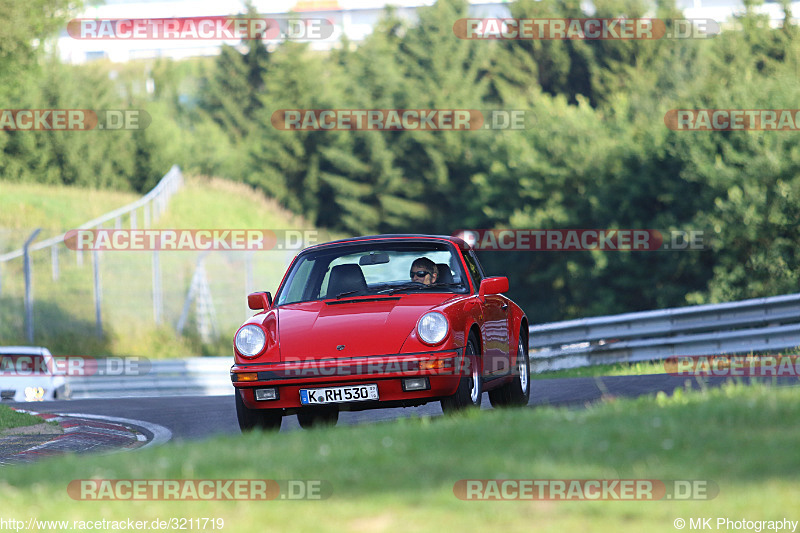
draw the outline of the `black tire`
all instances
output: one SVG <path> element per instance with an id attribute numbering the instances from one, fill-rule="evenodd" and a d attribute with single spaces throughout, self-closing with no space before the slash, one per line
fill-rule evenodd
<path id="1" fill-rule="evenodd" d="M 242 432 L 249 431 L 256 429 L 269 430 L 279 430 L 281 425 L 283 412 L 282 409 L 251 409 L 246 407 L 241 397 L 242 392 L 238 390 L 235 393 L 236 409 L 239 426 Z"/>
<path id="2" fill-rule="evenodd" d="M 297 413 L 298 424 L 304 429 L 310 429 L 314 427 L 329 426 L 335 426 L 338 421 L 338 417 L 339 413 L 338 406 L 334 405 L 326 405 L 322 406 L 300 408 Z"/>
<path id="3" fill-rule="evenodd" d="M 467 344 L 464 351 L 464 356 L 468 365 L 469 374 L 461 378 L 459 385 L 455 393 L 451 397 L 444 398 L 440 401 L 443 412 L 448 413 L 462 411 L 468 409 L 476 409 L 480 408 L 482 395 L 483 392 L 478 345 L 478 341 L 474 335 L 470 334 Z"/>
<path id="4" fill-rule="evenodd" d="M 528 349 L 525 345 L 523 333 L 520 332 L 518 344 L 518 356 L 514 380 L 489 392 L 490 401 L 493 407 L 501 407 L 524 406 L 528 404 L 530 397 L 531 382 L 530 377 L 530 363 Z"/>

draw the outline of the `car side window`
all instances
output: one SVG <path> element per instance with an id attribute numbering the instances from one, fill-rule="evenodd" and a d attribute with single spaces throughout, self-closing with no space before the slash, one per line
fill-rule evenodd
<path id="1" fill-rule="evenodd" d="M 469 273 L 469 274 L 476 289 L 477 290 L 484 276 L 481 269 L 479 264 L 474 256 L 474 252 L 471 250 L 467 253 L 463 254 Z"/>

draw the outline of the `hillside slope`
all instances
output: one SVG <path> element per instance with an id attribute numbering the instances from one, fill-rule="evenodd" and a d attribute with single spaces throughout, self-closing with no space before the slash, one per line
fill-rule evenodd
<path id="1" fill-rule="evenodd" d="M 241 321 L 248 316 L 245 295 L 252 290 L 275 290 L 288 263 L 298 250 L 243 252 L 210 252 L 202 262 L 208 289 L 202 299 L 209 311 L 197 317 L 197 299 L 191 302 L 183 336 L 176 331 L 201 254 L 197 251 L 107 251 L 99 252 L 102 334 L 97 334 L 92 253 L 84 253 L 81 259 L 76 252 L 59 245 L 57 279 L 51 254 L 44 250 L 33 254 L 34 344 L 48 346 L 54 353 L 88 355 L 115 354 L 157 358 L 230 354 L 230 339 Z M 224 180 L 194 177 L 173 197 L 164 216 L 152 226 L 161 229 L 291 229 L 299 232 L 314 230 L 309 225 L 248 186 Z M 124 193 L 31 185 L 3 184 L 0 196 L 0 230 L 6 237 L 6 250 L 17 249 L 36 226 L 44 229 L 37 240 L 60 234 L 102 214 L 137 200 L 138 196 Z M 0 265 L 0 344 L 25 344 L 23 263 L 21 258 Z M 198 333 L 198 319 L 205 322 L 206 339 Z M 129 221 L 123 218 L 123 227 L 128 228 Z M 144 216 L 138 214 L 139 228 Z M 160 307 L 157 295 L 160 286 Z"/>

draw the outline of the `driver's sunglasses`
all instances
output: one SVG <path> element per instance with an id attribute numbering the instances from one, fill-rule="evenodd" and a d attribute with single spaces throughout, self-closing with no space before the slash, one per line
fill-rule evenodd
<path id="1" fill-rule="evenodd" d="M 411 271 L 411 277 L 412 279 L 418 277 L 424 278 L 425 276 L 430 275 L 431 275 L 431 273 L 427 271 L 420 270 L 418 271 Z"/>

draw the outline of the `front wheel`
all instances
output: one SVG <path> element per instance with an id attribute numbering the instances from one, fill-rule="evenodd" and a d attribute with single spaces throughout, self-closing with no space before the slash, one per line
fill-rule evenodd
<path id="1" fill-rule="evenodd" d="M 452 396 L 442 399 L 440 403 L 443 411 L 447 413 L 461 411 L 467 409 L 473 409 L 480 408 L 482 395 L 482 382 L 480 366 L 480 360 L 478 354 L 478 343 L 476 337 L 470 333 L 464 353 L 464 358 L 467 364 L 468 375 L 462 377 L 456 391 Z"/>
<path id="2" fill-rule="evenodd" d="M 257 428 L 264 430 L 279 430 L 282 422 L 282 409 L 251 409 L 246 407 L 241 397 L 242 391 L 236 389 L 235 394 L 235 400 L 238 423 L 242 432 L 249 431 Z"/>
<path id="3" fill-rule="evenodd" d="M 71 390 L 68 384 L 64 384 L 55 390 L 53 398 L 55 400 L 67 400 L 71 398 Z"/>
<path id="4" fill-rule="evenodd" d="M 490 401 L 493 407 L 524 406 L 528 404 L 530 397 L 530 364 L 528 350 L 524 342 L 524 337 L 520 331 L 518 347 L 517 362 L 514 379 L 510 382 L 489 392 Z"/>

